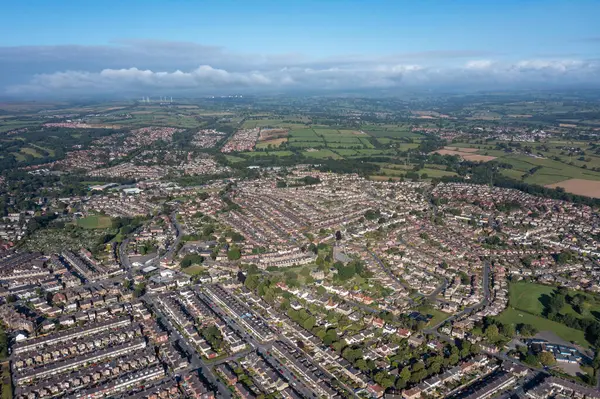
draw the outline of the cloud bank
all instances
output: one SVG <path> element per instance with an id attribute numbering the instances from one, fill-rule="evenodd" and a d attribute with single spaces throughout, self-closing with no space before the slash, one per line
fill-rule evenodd
<path id="1" fill-rule="evenodd" d="M 490 52 L 465 50 L 447 51 L 427 51 L 415 53 L 401 53 L 377 57 L 350 55 L 316 59 L 293 53 L 277 55 L 239 54 L 230 53 L 221 48 L 190 43 L 172 43 L 149 41 L 126 41 L 107 46 L 90 46 L 0 47 L 0 86 L 7 95 L 26 97 L 41 96 L 107 95 L 120 94 L 130 95 L 181 94 L 192 95 L 240 92 L 267 92 L 372 89 L 417 88 L 508 88 L 585 86 L 600 87 L 600 60 L 536 58 L 507 61 Z"/>

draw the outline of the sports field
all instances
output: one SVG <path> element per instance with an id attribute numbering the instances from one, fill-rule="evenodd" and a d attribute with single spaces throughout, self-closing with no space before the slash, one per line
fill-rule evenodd
<path id="1" fill-rule="evenodd" d="M 110 217 L 106 216 L 95 215 L 91 215 L 77 220 L 77 225 L 84 228 L 89 229 L 103 229 L 108 228 L 112 226 L 112 221 Z"/>

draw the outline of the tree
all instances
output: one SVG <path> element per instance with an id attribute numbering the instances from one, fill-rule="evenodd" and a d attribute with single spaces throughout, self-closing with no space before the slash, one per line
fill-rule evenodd
<path id="1" fill-rule="evenodd" d="M 323 343 L 327 346 L 329 346 L 335 342 L 338 341 L 338 337 L 336 332 L 335 329 L 328 329 L 323 339 Z"/>
<path id="2" fill-rule="evenodd" d="M 402 390 L 403 389 L 407 386 L 407 381 L 409 380 L 403 380 L 402 378 L 398 378 L 395 384 L 395 388 L 398 390 Z M 410 379 L 410 376 L 409 377 Z"/>
<path id="3" fill-rule="evenodd" d="M 539 360 L 541 364 L 547 367 L 550 366 L 554 365 L 556 362 L 556 360 L 554 356 L 551 352 L 544 351 L 539 354 Z"/>
<path id="4" fill-rule="evenodd" d="M 419 361 L 412 365 L 412 371 L 413 373 L 421 371 L 425 369 L 425 364 L 421 361 Z"/>
<path id="5" fill-rule="evenodd" d="M 257 288 L 260 281 L 258 275 L 254 274 L 249 274 L 246 278 L 244 284 L 249 290 L 253 291 Z"/>
<path id="6" fill-rule="evenodd" d="M 502 335 L 503 335 L 508 338 L 513 338 L 515 335 L 515 328 L 513 324 L 508 323 L 502 325 Z"/>
<path id="7" fill-rule="evenodd" d="M 499 334 L 499 330 L 497 326 L 495 324 L 491 324 L 486 328 L 485 333 L 486 337 L 491 341 L 493 341 L 497 340 Z"/>
<path id="8" fill-rule="evenodd" d="M 6 359 L 8 356 L 8 337 L 4 329 L 0 325 L 0 359 Z"/>
<path id="9" fill-rule="evenodd" d="M 364 371 L 368 370 L 368 366 L 366 360 L 365 360 L 361 358 L 361 359 L 356 360 L 355 365 L 358 369 L 364 372 Z"/>
<path id="10" fill-rule="evenodd" d="M 146 287 L 145 283 L 139 283 L 135 285 L 134 289 L 134 293 L 133 294 L 135 298 L 140 297 L 145 294 L 146 288 Z"/>
<path id="11" fill-rule="evenodd" d="M 407 381 L 409 381 L 412 373 L 411 374 L 411 370 L 409 366 L 404 366 L 399 375 L 400 379 L 406 382 Z"/>
<path id="12" fill-rule="evenodd" d="M 449 358 L 449 363 L 452 365 L 456 365 L 459 361 L 460 359 L 458 354 L 454 353 L 455 354 L 451 354 Z"/>
<path id="13" fill-rule="evenodd" d="M 236 246 L 231 246 L 227 254 L 228 259 L 231 260 L 239 260 L 241 257 L 241 253 L 240 249 Z"/>
<path id="14" fill-rule="evenodd" d="M 431 375 L 437 374 L 440 372 L 442 365 L 441 361 L 439 362 L 433 362 L 427 370 L 428 374 Z"/>
<path id="15" fill-rule="evenodd" d="M 525 337 L 530 337 L 536 335 L 538 331 L 534 326 L 530 324 L 522 323 L 517 326 L 520 334 L 521 335 Z"/>
<path id="16" fill-rule="evenodd" d="M 597 347 L 595 353 L 595 355 L 592 364 L 592 365 L 595 370 L 599 370 L 600 368 L 600 351 Z"/>
<path id="17" fill-rule="evenodd" d="M 537 367 L 539 364 L 538 358 L 534 355 L 530 353 L 528 354 L 527 354 L 523 360 L 526 363 L 530 365 L 535 366 Z"/>
<path id="18" fill-rule="evenodd" d="M 302 324 L 303 328 L 310 331 L 315 325 L 316 324 L 316 320 L 314 316 L 309 316 Z"/>
<path id="19" fill-rule="evenodd" d="M 555 292 L 550 298 L 548 302 L 546 312 L 547 310 L 548 315 L 550 315 L 560 313 L 561 309 L 564 307 L 565 303 L 565 296 L 559 292 Z"/>

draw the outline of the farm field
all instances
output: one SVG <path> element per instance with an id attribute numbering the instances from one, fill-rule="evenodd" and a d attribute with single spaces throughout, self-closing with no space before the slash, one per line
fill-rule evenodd
<path id="1" fill-rule="evenodd" d="M 596 198 L 600 198 L 600 181 L 593 181 L 581 179 L 570 179 L 557 183 L 547 185 L 547 187 L 553 188 L 562 187 L 565 191 L 573 194 L 586 196 Z"/>
<path id="2" fill-rule="evenodd" d="M 284 150 L 280 150 L 282 151 L 277 151 L 245 152 L 240 154 L 244 156 L 244 157 L 253 158 L 257 158 L 271 156 L 276 156 L 280 157 L 291 156 L 294 154 L 292 151 Z"/>
<path id="3" fill-rule="evenodd" d="M 357 155 L 356 151 L 366 149 L 374 149 L 375 147 L 371 141 L 372 139 L 365 133 L 358 130 L 340 130 L 328 128 L 311 128 L 309 129 L 298 129 L 290 131 L 287 146 L 294 149 L 316 148 L 319 149 L 330 149 L 334 151 L 336 157 Z M 351 152 L 347 152 L 343 155 L 336 150 L 354 150 Z"/>
<path id="4" fill-rule="evenodd" d="M 41 158 L 43 155 L 37 151 L 33 148 L 29 147 L 24 147 L 20 149 L 20 151 L 21 153 L 28 154 L 34 157 L 35 158 Z"/>
<path id="5" fill-rule="evenodd" d="M 488 162 L 497 158 L 493 156 L 476 154 L 479 150 L 472 148 L 458 148 L 458 150 L 454 149 L 450 149 L 446 148 L 439 150 L 433 152 L 442 155 L 456 155 L 468 161 L 481 162 Z"/>
<path id="6" fill-rule="evenodd" d="M 437 169 L 429 168 L 422 168 L 424 169 L 420 169 L 417 173 L 422 174 L 427 174 L 428 178 L 438 178 L 446 176 L 454 176 L 458 175 L 454 172 Z"/>
<path id="7" fill-rule="evenodd" d="M 289 131 L 288 129 L 272 128 L 265 128 L 260 130 L 260 134 L 258 139 L 259 143 L 261 141 L 268 141 L 274 139 L 287 137 Z"/>
<path id="8" fill-rule="evenodd" d="M 226 160 L 233 163 L 240 162 L 244 162 L 245 160 L 244 158 L 236 156 L 230 155 L 225 155 Z"/>
<path id="9" fill-rule="evenodd" d="M 286 128 L 293 129 L 300 129 L 306 126 L 303 123 L 285 122 L 281 119 L 258 119 L 254 120 L 247 120 L 243 122 L 242 128 L 247 129 L 252 129 L 258 127 Z"/>
<path id="10" fill-rule="evenodd" d="M 91 215 L 93 216 L 88 216 L 77 220 L 77 225 L 84 228 L 89 229 L 103 229 L 108 228 L 112 226 L 112 221 L 110 217 L 106 216 L 96 215 Z"/>
<path id="11" fill-rule="evenodd" d="M 339 159 L 343 158 L 331 150 L 327 149 L 323 149 L 325 150 L 307 151 L 303 151 L 302 154 L 307 157 L 312 158 L 321 159 L 325 159 L 329 158 L 334 159 Z"/>
<path id="12" fill-rule="evenodd" d="M 548 185 L 571 179 L 582 179 L 587 180 L 600 181 L 600 173 L 588 169 L 584 169 L 574 166 L 568 165 L 562 162 L 547 158 L 540 158 L 524 155 L 506 155 L 496 160 L 513 165 L 513 170 L 518 170 L 524 174 L 529 172 L 536 167 L 540 167 L 536 172 L 525 178 L 524 182 L 532 184 Z"/>
<path id="13" fill-rule="evenodd" d="M 376 137 L 377 139 L 385 137 L 386 138 L 398 139 L 399 138 L 410 138 L 414 139 L 419 138 L 419 139 L 424 137 L 422 134 L 409 131 L 411 130 L 401 130 L 403 129 L 393 130 L 362 129 L 366 132 L 371 136 Z"/>
<path id="14" fill-rule="evenodd" d="M 288 138 L 284 137 L 283 138 L 279 138 L 267 140 L 260 142 L 256 143 L 256 148 L 269 148 L 269 146 L 275 147 L 279 147 L 282 143 L 287 142 Z"/>

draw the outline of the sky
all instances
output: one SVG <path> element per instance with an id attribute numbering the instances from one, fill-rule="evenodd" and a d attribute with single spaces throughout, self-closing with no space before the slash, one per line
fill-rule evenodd
<path id="1" fill-rule="evenodd" d="M 164 1 L 145 0 L 61 1 L 30 0 L 7 2 L 0 13 L 0 95 L 27 98 L 107 95 L 112 96 L 166 95 L 183 96 L 246 93 L 279 93 L 305 91 L 387 90 L 452 88 L 474 90 L 570 87 L 600 88 L 600 1 L 510 0 L 496 1 L 438 0 L 369 0 L 193 1 L 176 0 Z"/>

